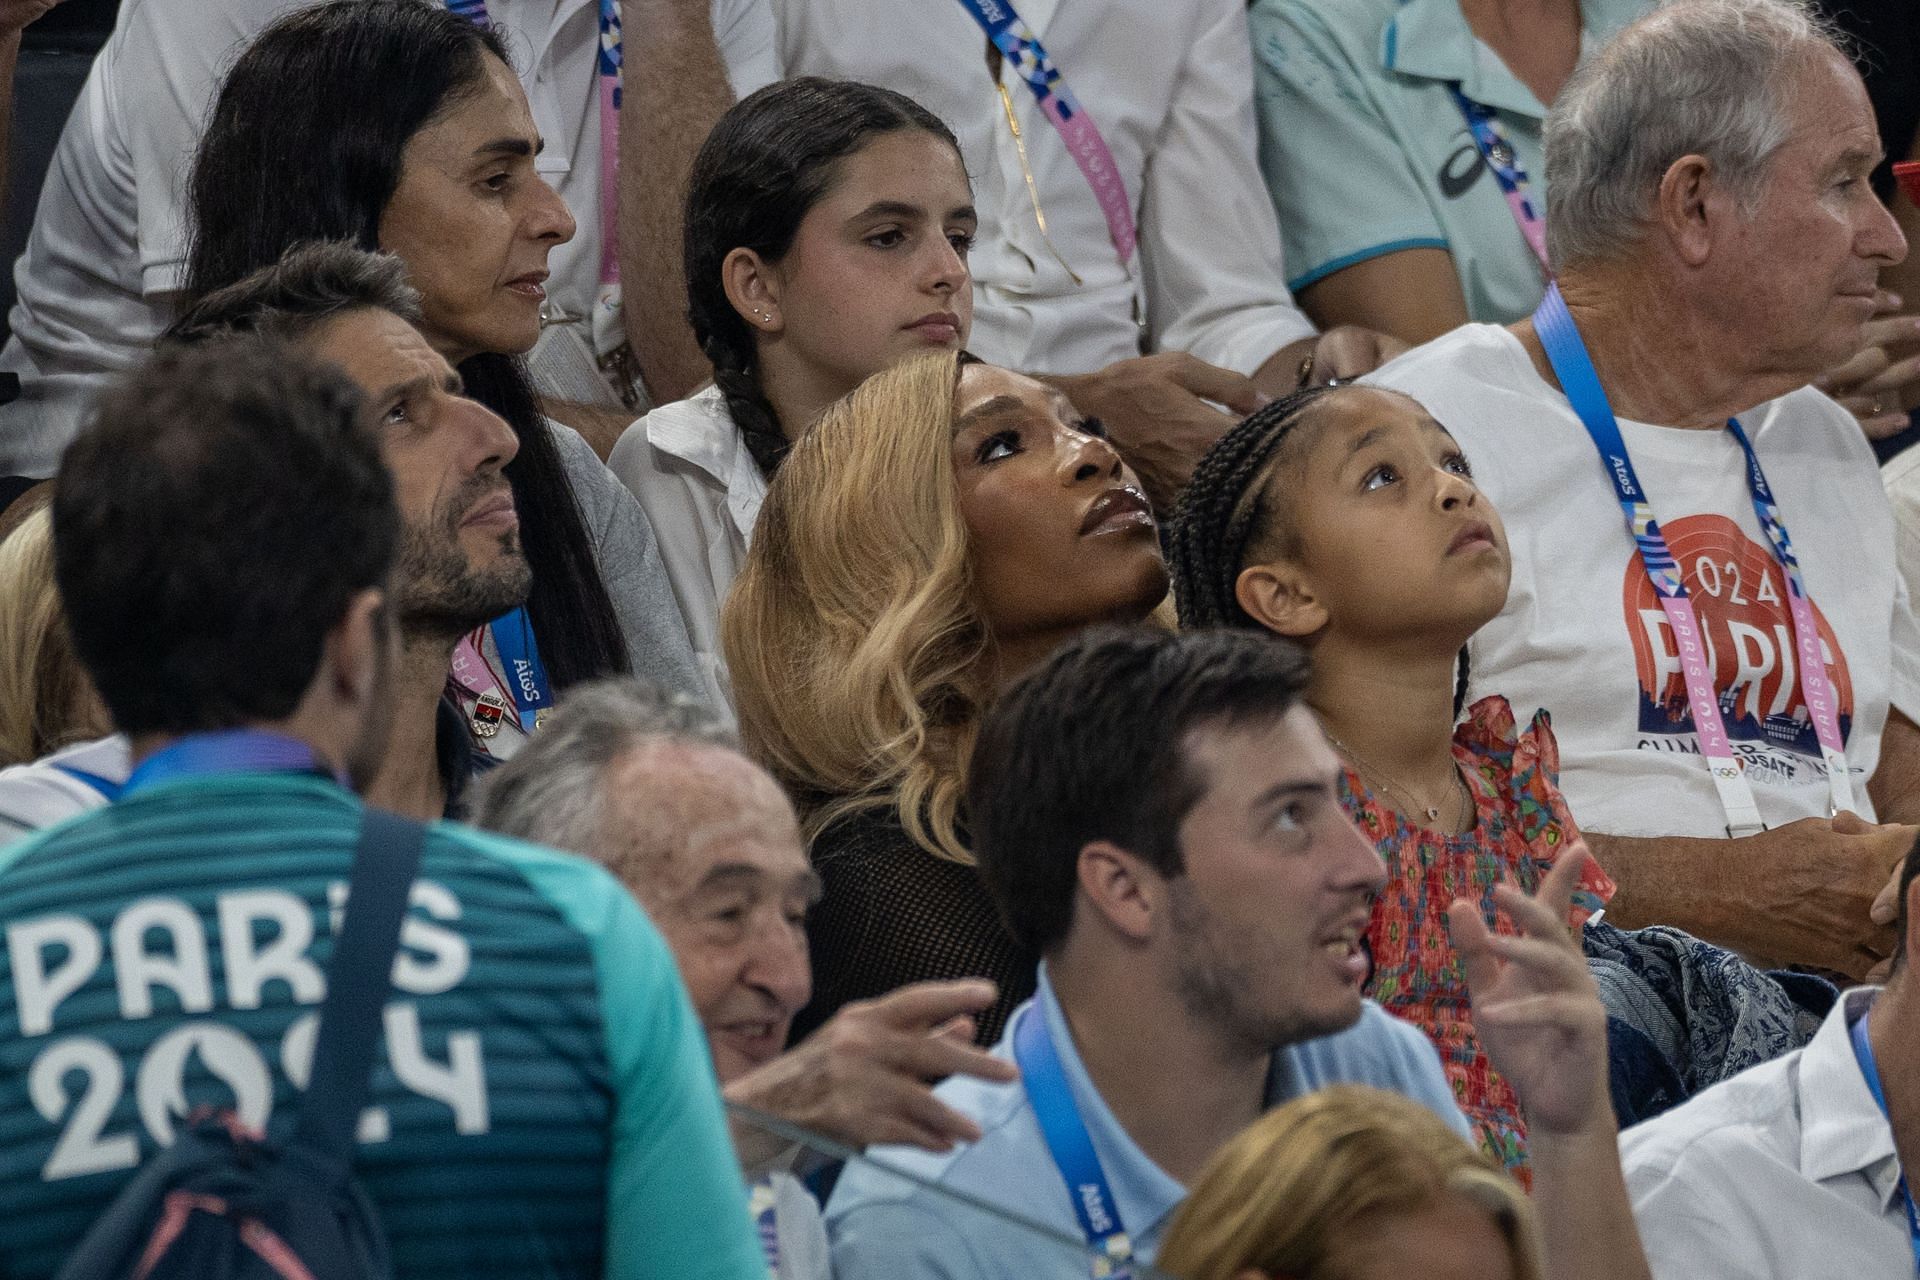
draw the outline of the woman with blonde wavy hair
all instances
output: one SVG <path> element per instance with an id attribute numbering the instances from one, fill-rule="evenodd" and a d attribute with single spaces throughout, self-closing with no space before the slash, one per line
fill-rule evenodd
<path id="1" fill-rule="evenodd" d="M 0 767 L 27 763 L 76 742 L 97 738 L 111 731 L 106 714 L 71 646 L 53 574 L 53 553 L 49 512 L 43 505 L 0 538 Z"/>
<path id="2" fill-rule="evenodd" d="M 722 613 L 722 637 L 744 741 L 796 797 L 826 893 L 809 922 L 816 996 L 793 1030 L 802 1036 L 841 1005 L 920 980 L 986 976 L 998 984 L 999 998 L 973 1029 L 985 1043 L 996 1037 L 1007 1010 L 1032 992 L 1033 957 L 1018 954 L 974 870 L 964 834 L 964 770 L 982 708 L 997 690 L 1087 624 L 1145 619 L 1166 599 L 1167 576 L 1148 499 L 1097 420 L 1082 417 L 1058 390 L 953 353 L 913 359 L 874 376 L 830 409 L 794 446 L 769 488 L 746 559 Z"/>
<path id="3" fill-rule="evenodd" d="M 1491 1158 L 1463 1140 L 1429 1109 L 1400 1095 L 1355 1085 L 1338 1085 L 1309 1094 L 1269 1112 L 1214 1156 L 1173 1218 L 1155 1265 L 1182 1280 L 1461 1280 L 1540 1280 L 1543 1272 L 1535 1212 L 1520 1188 Z"/>

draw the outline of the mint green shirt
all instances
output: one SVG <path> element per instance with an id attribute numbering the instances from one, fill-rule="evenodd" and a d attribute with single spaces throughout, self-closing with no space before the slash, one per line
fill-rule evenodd
<path id="1" fill-rule="evenodd" d="M 1546 207 L 1542 131 L 1546 108 L 1473 33 L 1455 0 L 1254 0 L 1249 17 L 1255 61 L 1261 168 L 1277 211 L 1293 291 L 1368 259 L 1410 248 L 1439 248 L 1450 252 L 1470 317 L 1475 322 L 1508 323 L 1532 313 L 1544 290 L 1544 271 L 1517 226 L 1495 176 L 1480 157 L 1449 86 L 1457 81 L 1469 98 L 1493 109 L 1526 174 L 1536 207 Z M 1596 50 L 1612 33 L 1654 7 L 1653 0 L 1583 0 L 1583 48 Z"/>

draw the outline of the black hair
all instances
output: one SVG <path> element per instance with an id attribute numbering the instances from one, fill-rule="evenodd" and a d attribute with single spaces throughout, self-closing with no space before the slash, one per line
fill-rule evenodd
<path id="1" fill-rule="evenodd" d="M 1208 786 L 1188 759 L 1188 737 L 1197 729 L 1273 721 L 1298 704 L 1307 682 L 1308 662 L 1300 646 L 1271 636 L 1221 629 L 1171 634 L 1154 628 L 1098 626 L 1081 633 L 1004 693 L 984 716 L 971 761 L 966 801 L 972 845 L 982 876 L 1018 943 L 1042 955 L 1066 937 L 1071 921 L 1080 851 L 1091 842 L 1108 841 L 1141 857 L 1164 877 L 1184 873 L 1178 828 Z"/>
<path id="2" fill-rule="evenodd" d="M 289 249 L 277 263 L 254 272 L 235 283 L 213 290 L 185 310 L 164 332 L 161 340 L 192 344 L 246 333 L 296 343 L 333 317 L 357 310 L 381 310 L 417 325 L 420 319 L 419 294 L 408 283 L 403 262 L 391 255 L 367 252 L 343 242 L 308 242 Z"/>
<path id="3" fill-rule="evenodd" d="M 345 376 L 280 344 L 250 338 L 190 346 L 164 345 L 150 361 L 107 390 L 88 425 L 64 456 L 52 504 L 56 578 L 76 650 L 117 727 L 127 733 L 187 733 L 280 719 L 294 711 L 317 671 L 323 642 L 360 591 L 385 586 L 401 531 L 390 478 L 372 429 L 363 421 L 361 393 Z"/>
<path id="4" fill-rule="evenodd" d="M 1896 969 L 1903 968 L 1907 960 L 1905 942 L 1910 919 L 1907 903 L 1910 888 L 1916 878 L 1920 876 L 1920 838 L 1918 836 L 1903 860 L 1898 888 L 1897 913 L 1897 933 L 1893 955 Z"/>
<path id="5" fill-rule="evenodd" d="M 1197 466 L 1167 527 L 1168 563 L 1180 624 L 1187 629 L 1214 627 L 1265 630 L 1239 603 L 1236 586 L 1251 549 L 1281 514 L 1270 505 L 1267 482 L 1271 465 L 1308 416 L 1308 411 L 1335 388 L 1324 386 L 1299 389 L 1256 411 L 1216 440 Z M 1468 652 L 1463 646 L 1457 660 L 1453 710 L 1456 719 L 1464 707 L 1470 671 Z"/>
<path id="6" fill-rule="evenodd" d="M 800 76 L 764 87 L 733 106 L 718 122 L 699 151 L 692 168 L 684 218 L 684 262 L 690 322 L 734 422 L 761 472 L 770 478 L 790 444 L 759 382 L 754 332 L 726 297 L 721 268 L 728 253 L 743 247 L 772 262 L 785 256 L 805 216 L 833 185 L 836 163 L 858 151 L 875 136 L 912 129 L 930 132 L 961 153 L 952 131 L 933 113 L 898 92 L 859 82 Z"/>
<path id="7" fill-rule="evenodd" d="M 274 263 L 303 241 L 346 241 L 366 251 L 377 250 L 380 219 L 400 182 L 405 148 L 413 136 L 481 85 L 489 56 L 511 67 L 501 35 L 426 0 L 335 0 L 287 14 L 266 28 L 236 61 L 220 90 L 188 179 L 192 232 L 185 291 L 189 305 Z M 506 353 L 480 353 L 457 366 L 469 395 L 504 418 L 519 439 L 518 453 L 504 469 L 522 517 L 521 542 L 534 579 L 528 607 L 540 652 L 557 688 L 630 669 L 626 644 L 560 454 L 522 360 Z"/>

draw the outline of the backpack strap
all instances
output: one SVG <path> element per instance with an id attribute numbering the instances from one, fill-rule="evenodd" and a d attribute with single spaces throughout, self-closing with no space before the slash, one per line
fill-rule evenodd
<path id="1" fill-rule="evenodd" d="M 426 829 L 423 823 L 366 807 L 350 877 L 347 907 L 329 962 L 310 1079 L 299 1108 L 292 1144 L 344 1175 L 351 1163 L 359 1118 L 370 1089 L 370 1075 L 410 890 L 420 863 Z"/>

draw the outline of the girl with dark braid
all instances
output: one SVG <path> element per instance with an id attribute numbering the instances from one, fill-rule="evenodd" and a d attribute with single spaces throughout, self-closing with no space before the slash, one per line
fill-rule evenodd
<path id="1" fill-rule="evenodd" d="M 1493 887 L 1504 878 L 1531 891 L 1578 831 L 1556 786 L 1557 748 L 1544 711 L 1521 730 L 1505 698 L 1483 698 L 1458 724 L 1456 665 L 1467 639 L 1505 603 L 1510 563 L 1500 517 L 1473 484 L 1469 465 L 1449 434 L 1408 397 L 1364 386 L 1300 391 L 1261 410 L 1223 437 L 1200 463 L 1171 528 L 1170 562 L 1182 625 L 1263 628 L 1309 645 L 1315 668 L 1307 697 L 1344 761 L 1341 800 L 1390 863 L 1390 885 L 1375 907 L 1367 937 L 1374 964 L 1368 993 L 1392 1012 L 1425 1028 L 1436 1042 L 1457 1097 L 1489 1153 L 1517 1170 L 1525 1161 L 1525 1126 L 1511 1089 L 1494 1073 L 1473 1032 L 1467 988 L 1444 921 L 1447 904 L 1463 893 L 1478 893 L 1491 916 Z M 1613 887 L 1591 862 L 1575 897 L 1576 922 L 1602 907 Z"/>
<path id="2" fill-rule="evenodd" d="M 737 104 L 718 123 L 694 162 L 685 215 L 685 270 L 692 327 L 714 369 L 714 384 L 691 398 L 655 409 L 625 433 L 608 462 L 643 505 L 660 541 L 667 572 L 713 694 L 731 701 L 717 637 L 718 607 L 739 570 L 766 486 L 796 437 L 826 408 L 871 375 L 909 355 L 961 350 L 971 329 L 972 287 L 967 261 L 977 222 L 958 144 L 941 120 L 897 92 L 854 82 L 805 77 L 770 85 Z"/>

